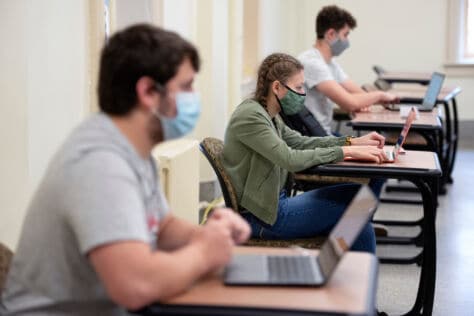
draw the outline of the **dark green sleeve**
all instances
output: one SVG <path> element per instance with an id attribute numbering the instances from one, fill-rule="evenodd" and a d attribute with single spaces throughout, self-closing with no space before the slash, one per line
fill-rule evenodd
<path id="1" fill-rule="evenodd" d="M 303 149 L 294 149 L 287 145 L 286 141 L 280 138 L 272 126 L 272 122 L 260 112 L 252 112 L 239 118 L 232 123 L 232 129 L 235 136 L 238 140 L 259 154 L 282 168 L 292 172 L 297 172 L 303 170 L 312 166 L 342 160 L 343 156 L 342 149 L 338 146 L 319 148 Z M 305 146 L 312 147 L 314 140 L 304 140 Z M 296 136 L 289 136 L 291 142 L 297 142 Z M 316 140 L 315 144 L 324 142 Z"/>

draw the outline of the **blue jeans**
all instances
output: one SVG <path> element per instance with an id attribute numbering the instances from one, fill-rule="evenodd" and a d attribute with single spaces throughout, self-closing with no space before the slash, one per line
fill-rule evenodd
<path id="1" fill-rule="evenodd" d="M 276 221 L 273 225 L 266 224 L 252 214 L 248 212 L 241 214 L 249 223 L 252 229 L 252 238 L 273 239 L 285 239 L 313 237 L 317 235 L 327 235 L 335 225 L 361 186 L 357 184 L 339 184 L 305 192 L 293 197 L 288 197 L 284 189 L 280 192 L 278 208 L 278 213 Z M 375 234 L 372 226 L 369 222 L 364 228 L 351 248 L 353 250 L 375 253 Z M 370 186 L 376 195 L 378 196 L 385 180 L 372 180 Z"/>

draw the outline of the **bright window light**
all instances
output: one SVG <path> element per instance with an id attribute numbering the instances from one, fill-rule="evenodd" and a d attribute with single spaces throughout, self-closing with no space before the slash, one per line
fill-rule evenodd
<path id="1" fill-rule="evenodd" d="M 474 58 L 474 1 L 472 0 L 466 0 L 466 32 L 465 37 L 466 35 L 465 42 L 465 58 L 470 58 L 468 59 Z"/>

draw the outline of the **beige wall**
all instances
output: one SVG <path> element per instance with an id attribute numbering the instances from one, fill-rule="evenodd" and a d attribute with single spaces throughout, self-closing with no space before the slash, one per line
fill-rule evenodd
<path id="1" fill-rule="evenodd" d="M 88 93 L 86 73 L 86 2 L 80 1 L 76 2 L 57 0 L 36 1 L 35 0 L 0 1 L 0 37 L 2 45 L 0 53 L 0 90 L 2 97 L 0 112 L 0 145 L 2 157 L 0 184 L 0 240 L 13 247 L 16 245 L 24 213 L 31 194 L 39 182 L 51 156 L 67 134 L 82 118 L 88 109 Z"/>

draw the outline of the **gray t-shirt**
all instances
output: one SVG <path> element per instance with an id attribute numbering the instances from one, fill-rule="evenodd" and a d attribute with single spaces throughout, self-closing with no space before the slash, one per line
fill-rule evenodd
<path id="1" fill-rule="evenodd" d="M 141 241 L 149 244 L 152 250 L 156 249 L 158 223 L 168 212 L 168 206 L 158 183 L 156 166 L 152 157 L 143 160 L 106 114 L 96 114 L 76 128 L 52 160 L 29 207 L 23 226 L 22 233 L 12 264 L 0 306 L 0 315 L 128 315 L 126 311 L 111 301 L 87 257 L 88 252 L 101 245 L 123 241 Z"/>
<path id="2" fill-rule="evenodd" d="M 298 55 L 298 58 L 304 67 L 306 93 L 307 93 L 305 104 L 309 111 L 312 113 L 329 135 L 331 135 L 331 124 L 333 117 L 333 109 L 334 105 L 332 101 L 322 93 L 317 90 L 316 86 L 320 83 L 325 81 L 334 80 L 339 83 L 346 81 L 348 77 L 336 61 L 333 59 L 327 64 L 320 52 L 316 48 L 312 48 Z"/>

